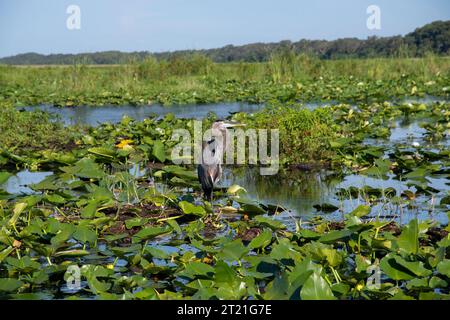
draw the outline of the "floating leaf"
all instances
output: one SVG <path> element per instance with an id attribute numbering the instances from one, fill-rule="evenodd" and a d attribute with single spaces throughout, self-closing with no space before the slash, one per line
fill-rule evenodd
<path id="1" fill-rule="evenodd" d="M 366 205 L 360 205 L 354 210 L 349 214 L 360 218 L 369 214 L 370 214 L 371 210 L 370 206 Z"/>
<path id="2" fill-rule="evenodd" d="M 15 226 L 16 223 L 19 217 L 23 211 L 27 208 L 28 204 L 24 202 L 18 202 L 20 203 L 16 203 L 13 210 L 13 216 L 10 218 L 9 223 L 10 225 Z"/>
<path id="3" fill-rule="evenodd" d="M 444 259 L 444 260 L 440 262 L 437 266 L 437 270 L 439 273 L 444 275 L 450 278 L 450 259 Z"/>
<path id="4" fill-rule="evenodd" d="M 166 159 L 165 150 L 165 148 L 163 142 L 159 140 L 155 140 L 153 144 L 153 149 L 152 153 L 155 158 L 161 162 L 164 163 Z"/>
<path id="5" fill-rule="evenodd" d="M 417 219 L 414 219 L 410 221 L 408 225 L 404 226 L 403 230 L 401 234 L 398 239 L 397 243 L 400 249 L 408 253 L 417 254 L 419 246 L 419 242 L 418 237 L 419 234 L 418 223 Z"/>
<path id="6" fill-rule="evenodd" d="M 399 264 L 396 259 L 397 255 L 391 253 L 385 256 L 380 262 L 380 267 L 383 272 L 390 278 L 394 280 L 410 280 L 416 277 L 416 275 L 403 266 Z"/>
<path id="7" fill-rule="evenodd" d="M 237 261 L 241 259 L 243 255 L 247 253 L 249 249 L 245 247 L 240 239 L 238 239 L 224 245 L 224 246 L 221 251 L 217 254 L 219 258 L 226 260 L 233 261 Z"/>
<path id="8" fill-rule="evenodd" d="M 235 185 L 230 186 L 227 191 L 227 193 L 233 195 L 237 194 L 241 192 L 247 193 L 246 189 L 240 186 L 235 184 Z"/>
<path id="9" fill-rule="evenodd" d="M 316 210 L 324 212 L 333 212 L 339 209 L 339 208 L 331 204 L 327 203 L 324 203 L 319 205 L 317 204 L 312 206 L 316 209 Z"/>
<path id="10" fill-rule="evenodd" d="M 336 300 L 336 298 L 333 294 L 332 290 L 328 284 L 318 272 L 313 272 L 308 279 L 304 284 L 300 292 L 300 296 L 302 300 Z"/>
<path id="11" fill-rule="evenodd" d="M 272 239 L 272 231 L 270 230 L 264 230 L 264 231 L 254 238 L 251 241 L 248 245 L 248 247 L 254 249 L 263 248 L 267 246 L 271 243 Z"/>
<path id="12" fill-rule="evenodd" d="M 144 241 L 155 237 L 162 234 L 170 232 L 173 229 L 168 226 L 163 226 L 165 227 L 147 227 L 141 230 L 133 236 L 133 240 L 134 244 L 136 242 Z"/>
<path id="13" fill-rule="evenodd" d="M 0 292 L 13 292 L 15 291 L 23 285 L 23 282 L 17 279 L 11 278 L 0 278 Z"/>
<path id="14" fill-rule="evenodd" d="M 201 206 L 197 206 L 189 202 L 185 201 L 181 201 L 178 205 L 179 205 L 182 211 L 186 214 L 191 214 L 199 216 L 204 216 L 206 213 L 205 209 Z"/>
<path id="15" fill-rule="evenodd" d="M 86 243 L 89 242 L 91 246 L 92 245 L 96 242 L 97 238 L 97 236 L 96 232 L 84 226 L 77 226 L 73 236 L 75 239 L 81 241 L 82 243 Z"/>

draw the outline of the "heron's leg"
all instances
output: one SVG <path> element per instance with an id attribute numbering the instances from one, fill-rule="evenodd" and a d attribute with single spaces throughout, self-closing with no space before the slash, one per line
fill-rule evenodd
<path id="1" fill-rule="evenodd" d="M 209 188 L 204 191 L 204 192 L 206 200 L 212 203 L 212 189 L 209 189 Z"/>

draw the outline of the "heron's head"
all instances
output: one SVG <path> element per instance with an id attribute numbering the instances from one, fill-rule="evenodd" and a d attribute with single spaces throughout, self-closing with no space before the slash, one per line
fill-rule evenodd
<path id="1" fill-rule="evenodd" d="M 246 125 L 239 123 L 231 121 L 220 120 L 216 121 L 212 124 L 210 135 L 204 142 L 203 140 L 202 149 L 205 150 L 210 151 L 213 156 L 221 156 L 229 143 L 229 139 L 227 138 L 228 134 L 227 133 L 227 129 L 237 127 L 241 127 Z"/>
<path id="2" fill-rule="evenodd" d="M 219 121 L 215 121 L 212 125 L 212 130 L 218 130 L 222 132 L 225 132 L 227 129 L 237 127 L 242 127 L 246 125 L 236 122 L 232 121 L 218 120 Z"/>

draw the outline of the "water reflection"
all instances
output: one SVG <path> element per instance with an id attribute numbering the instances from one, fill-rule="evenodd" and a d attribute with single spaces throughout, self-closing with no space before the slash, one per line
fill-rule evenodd
<path id="1" fill-rule="evenodd" d="M 310 215 L 315 212 L 314 205 L 329 201 L 329 198 L 333 196 L 335 188 L 339 183 L 341 179 L 331 175 L 325 171 L 314 172 L 304 171 L 289 172 L 289 176 L 281 173 L 271 176 L 261 176 L 258 168 L 240 168 L 232 170 L 229 168 L 224 168 L 223 179 L 221 183 L 222 186 L 229 186 L 235 184 L 242 186 L 247 190 L 250 197 L 263 203 L 270 204 L 279 205 L 290 210 L 294 215 L 305 216 Z"/>

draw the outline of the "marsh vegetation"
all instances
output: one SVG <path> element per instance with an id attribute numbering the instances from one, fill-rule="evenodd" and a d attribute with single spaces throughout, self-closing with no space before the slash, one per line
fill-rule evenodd
<path id="1" fill-rule="evenodd" d="M 6 299 L 183 299 L 449 299 L 450 264 L 448 215 L 450 203 L 449 171 L 450 61 L 447 57 L 428 56 L 413 59 L 322 60 L 285 51 L 265 63 L 239 63 L 217 64 L 202 56 L 159 61 L 151 59 L 124 65 L 99 67 L 85 65 L 30 67 L 0 66 L 0 297 Z M 176 105 L 178 109 L 187 104 L 217 104 L 218 113 L 252 128 L 280 129 L 280 173 L 275 177 L 261 177 L 248 166 L 226 168 L 224 181 L 215 190 L 213 204 L 203 200 L 194 167 L 173 165 L 171 155 L 173 130 L 180 128 L 192 130 L 190 115 L 181 118 L 169 110 Z M 161 113 L 126 116 L 116 121 L 95 123 L 71 123 L 41 110 L 30 110 L 34 105 L 43 108 L 113 108 L 154 107 Z M 81 279 L 79 287 L 70 286 L 68 266 L 79 266 Z M 236 101 L 257 107 L 241 111 L 228 106 Z M 218 117 L 210 111 L 201 118 L 206 128 Z M 374 286 L 368 281 L 374 270 L 380 270 L 379 283 Z"/>

